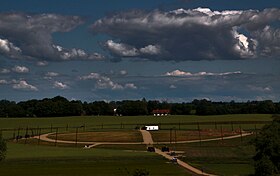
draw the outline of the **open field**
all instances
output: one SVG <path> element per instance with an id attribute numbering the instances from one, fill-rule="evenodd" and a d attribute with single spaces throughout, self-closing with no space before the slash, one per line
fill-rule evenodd
<path id="1" fill-rule="evenodd" d="M 172 144 L 168 146 L 173 150 L 185 152 L 182 155 L 181 160 L 185 161 L 198 168 L 202 169 L 206 172 L 215 174 L 220 175 L 247 175 L 254 174 L 254 170 L 252 157 L 253 157 L 255 151 L 253 145 L 250 144 L 250 141 L 253 140 L 254 136 L 249 137 L 239 138 L 228 140 L 218 141 L 204 142 L 200 143 L 184 144 Z M 157 145 L 160 147 L 163 145 Z"/>
<path id="2" fill-rule="evenodd" d="M 169 130 L 151 131 L 151 132 L 154 142 L 167 142 L 171 140 L 171 142 L 178 141 L 185 141 L 203 139 L 207 139 L 221 137 L 221 135 L 223 135 L 223 137 L 232 135 L 236 135 L 240 133 L 239 132 L 223 130 L 222 134 L 221 131 L 220 130 L 210 129 L 209 130 L 193 131 L 194 130 L 189 131 L 185 130 Z"/>
<path id="3" fill-rule="evenodd" d="M 19 133 L 19 135 L 24 135 L 26 131 L 26 128 L 33 128 L 33 133 L 40 128 L 49 128 L 47 129 L 41 129 L 41 134 L 51 132 L 55 132 L 55 127 L 59 127 L 58 132 L 75 132 L 76 128 L 80 131 L 92 131 L 104 129 L 134 129 L 138 126 L 150 124 L 154 124 L 159 125 L 161 129 L 168 129 L 172 128 L 190 130 L 194 130 L 198 129 L 198 123 L 200 129 L 220 129 L 221 125 L 223 129 L 235 130 L 241 128 L 245 130 L 250 129 L 260 129 L 264 124 L 231 124 L 230 122 L 235 121 L 271 121 L 271 115 L 267 114 L 235 114 L 237 115 L 204 116 L 197 116 L 193 115 L 183 116 L 166 116 L 162 117 L 146 116 L 124 116 L 120 117 L 110 116 L 92 116 L 70 117 L 44 118 L 0 118 L 0 129 L 12 129 L 9 131 L 3 131 L 4 138 L 11 138 Z M 230 123 L 223 125 L 218 123 L 221 122 L 228 122 Z M 203 122 L 212 122 L 212 124 L 203 124 Z M 187 125 L 183 123 L 194 123 Z M 217 124 L 213 123 L 217 121 Z"/>
<path id="4" fill-rule="evenodd" d="M 95 149 L 87 150 L 79 148 L 50 147 L 46 146 L 40 146 L 17 144 L 9 143 L 8 147 L 9 150 L 6 161 L 0 163 L 1 176 L 21 175 L 38 176 L 38 175 L 51 176 L 55 175 L 64 176 L 79 176 L 77 175 L 90 176 L 94 175 L 101 176 L 128 176 L 127 170 L 131 172 L 136 169 L 145 169 L 149 171 L 152 176 L 157 176 L 172 175 L 179 176 L 188 175 L 185 170 L 171 163 L 167 163 L 165 159 L 156 155 L 157 154 L 140 151 L 128 151 L 105 149 Z"/>
<path id="5" fill-rule="evenodd" d="M 124 130 L 120 131 L 104 131 L 86 132 L 82 132 L 77 134 L 77 137 L 78 141 L 89 142 L 93 141 L 98 142 L 143 142 L 142 136 L 140 132 L 135 130 Z M 76 139 L 76 134 L 74 133 L 61 133 L 57 135 L 57 139 L 59 140 L 70 141 L 75 141 Z M 54 134 L 48 136 L 49 138 L 54 139 L 56 138 L 56 135 Z"/>
<path id="6" fill-rule="evenodd" d="M 245 123 L 247 121 L 271 121 L 271 115 L 250 115 L 197 116 L 176 116 L 158 117 L 148 116 L 126 117 L 111 117 L 107 116 L 81 117 L 41 118 L 0 118 L 0 128 L 11 129 L 10 131 L 2 131 L 4 138 L 10 139 L 18 135 L 23 136 L 28 133 L 30 135 L 42 134 L 52 132 L 58 132 L 58 139 L 75 141 L 76 137 L 75 132 L 78 131 L 78 141 L 128 142 L 142 142 L 142 137 L 135 127 L 140 127 L 145 124 L 158 124 L 162 130 L 152 133 L 155 142 L 166 141 L 170 140 L 170 130 L 172 127 L 172 140 L 174 143 L 174 129 L 176 129 L 176 141 L 184 140 L 201 139 L 217 137 L 221 135 L 220 129 L 223 129 L 223 137 L 240 130 L 252 130 L 259 129 L 265 124 L 251 124 Z M 82 149 L 84 145 L 66 144 L 57 144 L 54 148 L 55 144 L 43 141 L 38 142 L 38 139 L 21 139 L 17 143 L 9 142 L 7 159 L 0 163 L 1 175 L 18 175 L 19 172 L 23 175 L 86 175 L 129 175 L 126 170 L 131 171 L 142 168 L 150 171 L 151 176 L 158 175 L 186 175 L 186 171 L 179 166 L 168 163 L 168 160 L 154 154 L 145 152 L 145 145 L 101 145 L 90 150 Z M 248 175 L 253 173 L 252 157 L 254 153 L 254 147 L 248 143 L 254 136 L 241 138 L 221 141 L 217 141 L 187 144 L 168 144 L 171 149 L 184 152 L 181 159 L 198 168 L 202 168 L 207 172 L 222 175 Z M 245 121 L 244 124 L 231 123 L 233 121 Z M 222 124 L 218 122 L 231 122 Z M 55 134 L 50 137 L 55 139 Z M 199 135 L 197 129 L 201 130 Z"/>

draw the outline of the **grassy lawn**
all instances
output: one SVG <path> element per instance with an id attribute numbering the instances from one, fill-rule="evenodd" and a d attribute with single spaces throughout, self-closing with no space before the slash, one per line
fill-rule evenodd
<path id="1" fill-rule="evenodd" d="M 95 141 L 96 142 L 143 142 L 143 140 L 142 136 L 140 132 L 135 130 L 124 130 L 120 131 L 106 131 L 84 132 L 78 133 L 77 138 L 78 141 L 89 142 Z M 71 141 L 75 141 L 76 139 L 76 133 L 62 133 L 57 135 L 57 139 L 60 140 Z M 55 139 L 56 138 L 55 134 L 51 134 L 53 135 L 49 135 L 49 138 Z"/>
<path id="2" fill-rule="evenodd" d="M 67 176 L 81 176 L 79 175 L 88 176 L 94 175 L 101 176 L 114 176 L 118 175 L 123 176 L 130 175 L 126 172 L 131 172 L 136 169 L 145 169 L 149 171 L 151 176 L 173 175 L 178 176 L 188 175 L 185 170 L 175 165 L 166 162 L 164 158 L 160 157 L 155 154 L 141 151 L 128 151 L 105 149 L 96 149 L 96 148 L 88 150 L 79 148 L 72 148 L 56 147 L 42 146 L 28 145 L 9 143 L 8 146 L 8 152 L 6 160 L 0 163 L 1 176 L 25 175 L 32 176 L 44 175 Z"/>
<path id="3" fill-rule="evenodd" d="M 235 121 L 268 121 L 272 120 L 271 115 L 267 114 L 237 114 L 235 115 L 225 115 L 203 116 L 188 115 L 182 116 L 166 116 L 162 117 L 146 116 L 124 116 L 120 117 L 110 116 L 92 116 L 70 117 L 42 118 L 0 118 L 0 129 L 7 128 L 15 130 L 9 131 L 4 131 L 3 134 L 5 138 L 11 138 L 18 133 L 17 128 L 24 128 L 19 131 L 19 135 L 24 135 L 26 131 L 26 128 L 50 128 L 48 129 L 42 129 L 41 133 L 55 132 L 55 127 L 60 127 L 59 132 L 71 131 L 75 133 L 76 127 L 82 127 L 77 129 L 80 131 L 90 131 L 106 129 L 135 129 L 136 125 L 151 124 L 155 124 L 159 125 L 161 129 L 168 129 L 172 128 L 189 130 L 193 130 L 198 128 L 197 124 L 191 125 L 184 125 L 181 123 L 194 122 L 204 122 Z M 221 125 L 204 125 L 200 124 L 200 129 L 220 129 Z M 229 125 L 223 125 L 222 127 L 230 130 L 233 128 L 233 130 L 239 129 L 240 125 Z M 255 124 L 242 124 L 241 128 L 246 130 L 255 128 Z M 263 125 L 256 124 L 256 126 L 259 130 Z M 173 125 L 167 124 L 165 123 L 173 123 Z M 32 130 L 35 134 L 36 129 Z M 31 133 L 30 129 L 28 133 Z M 51 126 L 53 128 L 51 131 Z"/>
<path id="4" fill-rule="evenodd" d="M 153 139 L 156 142 L 169 142 L 171 138 L 172 142 L 177 141 L 187 141 L 192 140 L 205 139 L 221 137 L 221 133 L 224 137 L 227 136 L 239 134 L 239 133 L 226 130 L 228 129 L 223 130 L 223 133 L 220 132 L 222 131 L 219 130 L 211 129 L 209 130 L 201 130 L 199 134 L 199 131 L 180 130 L 176 130 L 176 134 L 174 129 L 171 132 L 171 137 L 170 134 L 170 130 L 166 130 L 152 131 L 151 132 Z"/>
<path id="5" fill-rule="evenodd" d="M 246 137 L 241 141 L 241 139 L 235 139 L 220 141 L 204 142 L 200 145 L 199 143 L 187 144 L 173 144 L 170 146 L 173 150 L 182 151 L 186 152 L 183 155 L 182 160 L 188 162 L 192 165 L 198 168 L 202 168 L 206 172 L 212 173 L 220 175 L 249 175 L 254 173 L 253 162 L 252 158 L 254 154 L 254 147 L 250 143 L 254 136 Z"/>
<path id="6" fill-rule="evenodd" d="M 5 128 L 32 127 L 50 127 L 51 125 L 56 126 L 65 127 L 66 129 L 67 124 L 71 127 L 77 127 L 85 124 L 86 126 L 97 127 L 101 128 L 103 123 L 104 128 L 106 124 L 116 124 L 120 129 L 122 124 L 124 129 L 126 128 L 125 124 L 131 123 L 138 124 L 152 124 L 165 123 L 202 122 L 237 121 L 261 121 L 272 120 L 271 115 L 267 114 L 237 114 L 235 115 L 224 115 L 202 116 L 189 115 L 181 116 L 166 116 L 162 117 L 146 116 L 124 116 L 120 117 L 110 116 L 92 116 L 70 117 L 43 118 L 0 118 L 0 128 Z"/>

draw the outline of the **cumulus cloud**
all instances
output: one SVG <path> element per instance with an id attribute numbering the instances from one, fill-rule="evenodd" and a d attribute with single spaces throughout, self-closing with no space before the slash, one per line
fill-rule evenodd
<path id="1" fill-rule="evenodd" d="M 13 89 L 23 90 L 30 91 L 38 91 L 38 88 L 28 83 L 24 80 L 16 81 L 14 79 L 13 83 L 14 81 Z"/>
<path id="2" fill-rule="evenodd" d="M 136 87 L 133 83 L 127 83 L 127 85 L 126 83 L 124 87 L 126 88 L 133 89 L 137 89 L 137 85 Z"/>
<path id="3" fill-rule="evenodd" d="M 59 75 L 59 73 L 55 72 L 49 72 L 45 73 L 44 79 L 46 79 L 50 80 L 54 77 L 60 76 Z"/>
<path id="4" fill-rule="evenodd" d="M 119 84 L 112 81 L 109 77 L 101 75 L 98 73 L 89 73 L 91 74 L 80 77 L 80 80 L 96 80 L 95 88 L 98 89 L 110 89 L 115 90 L 132 89 L 137 89 L 137 87 L 132 83 L 128 83 L 124 85 Z"/>
<path id="5" fill-rule="evenodd" d="M 120 73 L 120 75 L 127 75 L 127 71 L 125 70 L 121 70 Z"/>
<path id="6" fill-rule="evenodd" d="M 48 62 L 46 61 L 39 61 L 38 63 L 37 61 L 37 66 L 44 66 L 48 65 Z"/>
<path id="7" fill-rule="evenodd" d="M 230 75 L 237 74 L 241 74 L 243 73 L 239 71 L 233 72 L 228 72 L 218 73 L 204 72 L 200 72 L 196 73 L 186 72 L 178 70 L 173 70 L 175 71 L 165 73 L 164 75 L 167 76 L 219 76 Z"/>
<path id="8" fill-rule="evenodd" d="M 0 82 L 0 84 L 8 84 L 8 81 L 6 80 L 1 79 Z"/>
<path id="9" fill-rule="evenodd" d="M 12 68 L 13 71 L 17 73 L 28 73 L 29 72 L 29 68 L 28 68 L 24 66 L 14 66 L 16 67 Z"/>
<path id="10" fill-rule="evenodd" d="M 29 59 L 52 60 L 52 61 L 59 60 L 86 59 L 100 59 L 101 56 L 96 53 L 90 54 L 86 53 L 84 50 L 75 48 L 69 49 L 58 46 L 53 43 L 52 34 L 56 32 L 68 32 L 80 25 L 84 22 L 80 17 L 76 16 L 67 16 L 55 14 L 33 14 L 17 13 L 13 12 L 11 13 L 0 13 L 0 54 L 4 55 L 11 58 Z"/>
<path id="11" fill-rule="evenodd" d="M 9 69 L 3 68 L 4 69 L 0 69 L 0 73 L 3 74 L 10 73 L 11 71 Z"/>
<path id="12" fill-rule="evenodd" d="M 254 91 L 265 92 L 271 92 L 272 90 L 273 89 L 269 86 L 265 86 L 265 87 L 253 85 L 249 85 L 247 86 L 250 90 Z"/>
<path id="13" fill-rule="evenodd" d="M 115 55 L 125 57 L 132 57 L 150 55 L 155 55 L 160 54 L 160 47 L 158 46 L 151 45 L 145 46 L 142 48 L 136 48 L 127 44 L 121 43 L 117 43 L 112 40 L 108 40 L 105 44 L 105 47 L 110 50 L 110 52 L 114 54 Z"/>
<path id="14" fill-rule="evenodd" d="M 135 10 L 117 13 L 113 15 L 102 18 L 95 22 L 91 27 L 92 34 L 103 33 L 109 35 L 113 38 L 105 42 L 105 46 L 112 55 L 116 57 L 140 57 L 147 58 L 151 60 L 172 60 L 179 61 L 190 60 L 241 59 L 280 56 L 280 38 L 279 25 L 274 25 L 280 22 L 280 10 L 273 8 L 261 11 L 255 10 L 239 10 L 213 11 L 207 8 L 198 8 L 194 9 L 179 9 L 167 12 L 158 10 L 148 11 Z"/>
<path id="15" fill-rule="evenodd" d="M 69 86 L 61 82 L 57 81 L 55 81 L 53 85 L 54 88 L 57 88 L 62 90 L 67 89 L 69 89 Z"/>
<path id="16" fill-rule="evenodd" d="M 54 77 L 59 76 L 59 73 L 53 72 L 48 72 L 44 75 L 50 77 Z"/>

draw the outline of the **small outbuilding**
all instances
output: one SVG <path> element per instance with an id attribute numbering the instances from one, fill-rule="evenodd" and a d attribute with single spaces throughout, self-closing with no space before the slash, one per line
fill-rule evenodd
<path id="1" fill-rule="evenodd" d="M 159 130 L 159 126 L 145 126 L 145 130 L 150 131 L 158 131 Z"/>

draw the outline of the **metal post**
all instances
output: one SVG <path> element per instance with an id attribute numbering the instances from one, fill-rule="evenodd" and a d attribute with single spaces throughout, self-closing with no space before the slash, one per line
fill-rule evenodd
<path id="1" fill-rule="evenodd" d="M 223 128 L 221 124 L 221 138 L 223 141 Z"/>
<path id="2" fill-rule="evenodd" d="M 15 141 L 16 138 L 15 136 L 16 130 L 14 127 L 13 134 L 13 138 Z"/>
<path id="3" fill-rule="evenodd" d="M 241 141 L 243 141 L 242 131 L 241 126 L 240 124 L 240 133 Z"/>
<path id="4" fill-rule="evenodd" d="M 27 143 L 28 131 L 28 125 L 26 128 L 26 132 L 24 138 L 25 136 L 25 145 Z"/>
<path id="5" fill-rule="evenodd" d="M 55 146 L 57 146 L 57 138 L 58 132 L 58 128 L 56 128 L 55 143 Z"/>
<path id="6" fill-rule="evenodd" d="M 170 129 L 170 145 L 172 142 L 172 129 Z"/>
<path id="7" fill-rule="evenodd" d="M 255 123 L 255 135 L 257 138 L 257 127 Z"/>
<path id="8" fill-rule="evenodd" d="M 197 124 L 199 136 L 199 141 L 201 147 L 201 139 L 200 126 L 199 121 Z"/>
<path id="9" fill-rule="evenodd" d="M 40 140 L 41 132 L 41 128 L 39 128 L 39 134 L 38 141 L 38 145 L 40 145 Z"/>
<path id="10" fill-rule="evenodd" d="M 215 122 L 215 128 L 217 131 L 217 122 Z"/>
<path id="11" fill-rule="evenodd" d="M 78 127 L 76 127 L 76 134 L 75 145 L 77 148 L 78 136 Z"/>
<path id="12" fill-rule="evenodd" d="M 20 127 L 18 128 L 17 139 L 16 137 L 17 141 L 16 139 L 17 143 L 18 141 L 20 131 Z"/>

